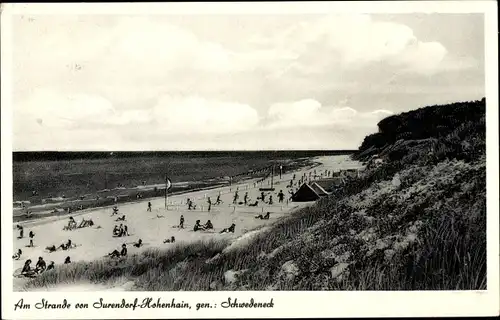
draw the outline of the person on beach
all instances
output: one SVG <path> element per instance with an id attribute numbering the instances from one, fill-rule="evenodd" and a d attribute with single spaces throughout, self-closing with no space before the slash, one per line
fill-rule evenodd
<path id="1" fill-rule="evenodd" d="M 115 221 L 125 221 L 125 215 L 123 215 L 123 216 L 116 219 Z"/>
<path id="2" fill-rule="evenodd" d="M 135 247 L 140 248 L 142 245 L 143 247 L 143 244 L 142 239 L 139 239 L 138 242 L 133 244 Z"/>
<path id="3" fill-rule="evenodd" d="M 17 238 L 22 239 L 24 236 L 24 229 L 21 225 L 17 225 L 17 227 L 19 231 L 19 237 Z"/>
<path id="4" fill-rule="evenodd" d="M 46 263 L 43 259 L 42 257 L 39 257 L 38 261 L 35 267 L 35 272 L 37 273 L 41 273 L 45 271 L 46 269 Z"/>
<path id="5" fill-rule="evenodd" d="M 208 206 L 208 212 L 212 211 L 211 210 L 212 203 L 210 198 L 209 196 L 207 200 Z"/>
<path id="6" fill-rule="evenodd" d="M 71 248 L 72 244 L 72 243 L 71 239 L 68 239 L 67 243 L 65 243 L 61 244 L 59 248 L 62 248 L 63 250 L 67 250 Z"/>
<path id="7" fill-rule="evenodd" d="M 265 193 L 263 192 L 261 192 L 261 196 L 260 198 L 264 203 L 265 201 Z"/>
<path id="8" fill-rule="evenodd" d="M 170 239 L 166 239 L 162 242 L 165 243 L 175 243 L 175 238 L 173 235 Z"/>
<path id="9" fill-rule="evenodd" d="M 206 221 L 208 222 L 202 227 L 206 230 L 213 229 L 213 226 L 210 220 Z"/>
<path id="10" fill-rule="evenodd" d="M 250 207 L 257 207 L 258 205 L 258 201 L 257 200 L 253 203 L 249 204 Z"/>
<path id="11" fill-rule="evenodd" d="M 22 269 L 21 274 L 22 275 L 26 276 L 30 276 L 34 274 L 34 272 L 31 268 L 31 259 L 28 259 L 25 263 Z"/>
<path id="12" fill-rule="evenodd" d="M 119 210 L 117 206 L 114 206 L 113 209 L 112 216 L 117 215 Z"/>
<path id="13" fill-rule="evenodd" d="M 266 215 L 262 216 L 263 215 L 259 215 L 255 217 L 256 219 L 267 220 L 270 218 L 270 212 L 267 212 Z"/>
<path id="14" fill-rule="evenodd" d="M 119 229 L 118 235 L 119 237 L 123 236 L 124 231 L 123 224 L 120 224 Z"/>
<path id="15" fill-rule="evenodd" d="M 215 204 L 218 205 L 220 205 L 222 202 L 220 198 L 220 193 L 217 197 Z"/>
<path id="16" fill-rule="evenodd" d="M 222 234 L 223 233 L 234 233 L 235 231 L 235 225 L 234 223 L 228 228 L 223 229 L 220 233 Z"/>
<path id="17" fill-rule="evenodd" d="M 13 255 L 13 259 L 18 260 L 21 258 L 22 254 L 22 250 L 21 249 L 17 249 L 19 250 Z"/>
<path id="18" fill-rule="evenodd" d="M 283 203 L 284 198 L 284 194 L 282 190 L 280 190 L 280 192 L 278 194 L 279 203 Z"/>
<path id="19" fill-rule="evenodd" d="M 245 205 L 249 204 L 247 203 L 248 199 L 248 192 L 246 192 L 244 196 L 244 205 Z"/>
<path id="20" fill-rule="evenodd" d="M 30 231 L 29 235 L 30 241 L 30 245 L 28 246 L 33 247 L 34 247 L 34 245 L 33 240 L 35 235 L 33 231 Z"/>
<path id="21" fill-rule="evenodd" d="M 200 220 L 196 220 L 194 227 L 193 226 L 193 231 L 196 231 L 194 232 L 204 230 L 204 228 L 202 225 L 201 227 Z"/>
<path id="22" fill-rule="evenodd" d="M 129 236 L 128 229 L 127 225 L 125 225 L 123 231 L 123 235 L 125 236 Z"/>
<path id="23" fill-rule="evenodd" d="M 179 228 L 184 229 L 184 222 L 185 220 L 183 215 L 181 215 L 180 218 Z"/>
<path id="24" fill-rule="evenodd" d="M 118 236 L 120 232 L 120 230 L 117 225 L 115 225 L 113 231 L 113 236 Z"/>
<path id="25" fill-rule="evenodd" d="M 57 251 L 57 247 L 56 249 L 55 245 L 51 245 L 53 246 L 47 246 L 46 249 L 50 253 Z"/>
<path id="26" fill-rule="evenodd" d="M 54 261 L 51 261 L 49 265 L 47 267 L 46 271 L 48 271 L 54 269 L 55 269 L 55 265 Z"/>
<path id="27" fill-rule="evenodd" d="M 152 207 L 151 202 L 148 202 L 148 206 L 147 211 L 150 212 L 152 211 Z"/>
<path id="28" fill-rule="evenodd" d="M 235 191 L 235 193 L 233 197 L 233 204 L 237 204 L 237 199 L 238 201 L 239 197 L 238 191 Z"/>
<path id="29" fill-rule="evenodd" d="M 269 196 L 269 200 L 268 204 L 271 205 L 273 204 L 273 200 L 272 195 Z"/>
<path id="30" fill-rule="evenodd" d="M 188 197 L 187 202 L 188 206 L 188 210 L 192 210 L 193 206 L 193 203 Z"/>
<path id="31" fill-rule="evenodd" d="M 69 230 L 71 230 L 75 228 L 76 228 L 77 223 L 76 222 L 73 217 L 69 217 L 68 226 L 67 226 Z"/>
<path id="32" fill-rule="evenodd" d="M 67 256 L 65 259 L 64 264 L 70 264 L 71 262 L 70 256 Z"/>
<path id="33" fill-rule="evenodd" d="M 121 251 L 119 251 L 116 249 L 112 252 L 108 254 L 111 258 L 119 257 L 121 256 L 123 257 L 127 255 L 127 251 L 126 244 L 123 244 L 122 247 Z"/>

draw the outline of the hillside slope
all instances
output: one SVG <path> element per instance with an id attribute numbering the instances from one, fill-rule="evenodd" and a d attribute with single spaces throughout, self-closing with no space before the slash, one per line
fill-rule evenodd
<path id="1" fill-rule="evenodd" d="M 252 233 L 238 243 L 227 247 L 225 243 L 199 243 L 169 251 L 150 251 L 138 256 L 129 257 L 122 265 L 111 266 L 99 261 L 89 264 L 75 264 L 44 275 L 29 283 L 28 287 L 48 286 L 67 281 L 88 281 L 102 283 L 113 283 L 121 279 L 128 282 L 133 281 L 135 290 L 398 290 L 446 290 L 486 288 L 486 202 L 485 99 L 478 101 L 428 107 L 386 118 L 379 123 L 379 132 L 367 137 L 353 158 L 368 162 L 375 155 L 382 160 L 356 178 L 350 179 L 345 186 L 312 206 L 301 210 L 265 229 Z"/>

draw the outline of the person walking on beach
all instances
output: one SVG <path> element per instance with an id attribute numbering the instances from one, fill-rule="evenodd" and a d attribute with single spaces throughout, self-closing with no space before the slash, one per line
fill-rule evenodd
<path id="1" fill-rule="evenodd" d="M 150 212 L 152 211 L 152 207 L 151 202 L 148 202 L 148 207 L 147 211 Z"/>
<path id="2" fill-rule="evenodd" d="M 22 239 L 24 236 L 24 229 L 21 225 L 17 225 L 17 227 L 19 231 L 19 237 L 17 238 Z"/>
<path id="3" fill-rule="evenodd" d="M 188 206 L 188 210 L 192 210 L 193 203 L 192 202 L 188 197 L 187 202 Z"/>
<path id="4" fill-rule="evenodd" d="M 220 192 L 218 196 L 217 197 L 215 205 L 216 203 L 216 205 L 220 205 L 222 202 L 220 198 Z"/>
<path id="5" fill-rule="evenodd" d="M 271 194 L 269 197 L 269 203 L 267 204 L 272 205 L 273 203 L 273 199 Z"/>
<path id="6" fill-rule="evenodd" d="M 233 204 L 236 204 L 238 199 L 239 199 L 238 191 L 235 191 L 235 193 L 233 199 Z"/>
<path id="7" fill-rule="evenodd" d="M 212 211 L 211 210 L 212 203 L 210 198 L 209 196 L 207 200 L 208 206 L 208 212 Z"/>
<path id="8" fill-rule="evenodd" d="M 184 223 L 185 219 L 184 221 L 184 216 L 182 215 L 181 214 L 180 219 L 179 228 L 184 229 Z"/>
<path id="9" fill-rule="evenodd" d="M 245 205 L 249 204 L 247 203 L 248 199 L 248 192 L 246 192 L 244 196 L 244 205 Z"/>
<path id="10" fill-rule="evenodd" d="M 280 190 L 280 192 L 278 194 L 279 203 L 283 203 L 284 198 L 284 194 L 282 190 Z"/>
<path id="11" fill-rule="evenodd" d="M 30 241 L 30 245 L 28 246 L 33 247 L 34 247 L 34 245 L 33 240 L 35 235 L 33 231 L 30 231 L 29 235 Z"/>

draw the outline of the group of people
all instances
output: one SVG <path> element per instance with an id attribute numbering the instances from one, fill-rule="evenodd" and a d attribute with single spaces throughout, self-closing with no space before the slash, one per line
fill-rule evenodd
<path id="1" fill-rule="evenodd" d="M 67 239 L 69 240 L 65 243 L 62 243 L 59 247 L 55 248 L 57 247 L 54 245 L 45 247 L 47 248 L 45 249 L 51 253 L 56 251 L 58 251 L 56 250 L 60 248 L 63 250 L 67 250 L 71 248 L 75 247 L 77 246 L 72 243 L 71 239 Z"/>
<path id="2" fill-rule="evenodd" d="M 210 220 L 208 220 L 206 224 L 202 225 L 200 224 L 200 220 L 196 220 L 195 224 L 193 228 L 193 232 L 194 231 L 208 230 L 213 229 L 213 226 Z"/>
<path id="3" fill-rule="evenodd" d="M 114 237 L 118 237 L 129 236 L 128 229 L 128 228 L 126 225 L 120 224 L 120 226 L 115 225 L 113 231 L 113 235 Z"/>
<path id="4" fill-rule="evenodd" d="M 39 257 L 39 258 L 34 268 L 31 267 L 32 260 L 30 259 L 26 260 L 20 274 L 27 277 L 33 277 L 42 273 L 46 271 L 53 270 L 55 269 L 55 262 L 51 261 L 48 266 L 43 258 L 44 257 Z M 72 262 L 69 256 L 65 258 L 64 264 L 68 264 Z"/>

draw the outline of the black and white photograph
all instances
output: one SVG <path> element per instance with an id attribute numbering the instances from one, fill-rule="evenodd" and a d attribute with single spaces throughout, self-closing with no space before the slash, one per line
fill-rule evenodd
<path id="1" fill-rule="evenodd" d="M 370 10 L 346 1 L 342 10 L 313 10 L 304 3 L 272 3 L 150 4 L 131 4 L 141 10 L 118 10 L 126 4 L 2 5 L 2 288 L 13 292 L 5 308 L 13 318 L 70 316 L 141 317 L 147 312 L 163 317 L 173 308 L 179 317 L 227 317 L 223 311 L 230 308 L 232 317 L 264 316 L 266 310 L 294 310 L 297 296 L 288 302 L 279 294 L 300 293 L 306 300 L 318 291 L 340 294 L 371 292 L 386 301 L 386 293 L 482 292 L 492 303 L 486 312 L 498 312 L 498 76 L 496 39 L 497 27 L 485 10 L 496 9 L 489 1 L 459 1 L 479 9 L 467 11 L 442 0 L 443 12 L 436 1 L 413 11 Z M 322 314 L 336 316 L 333 297 Z"/>

